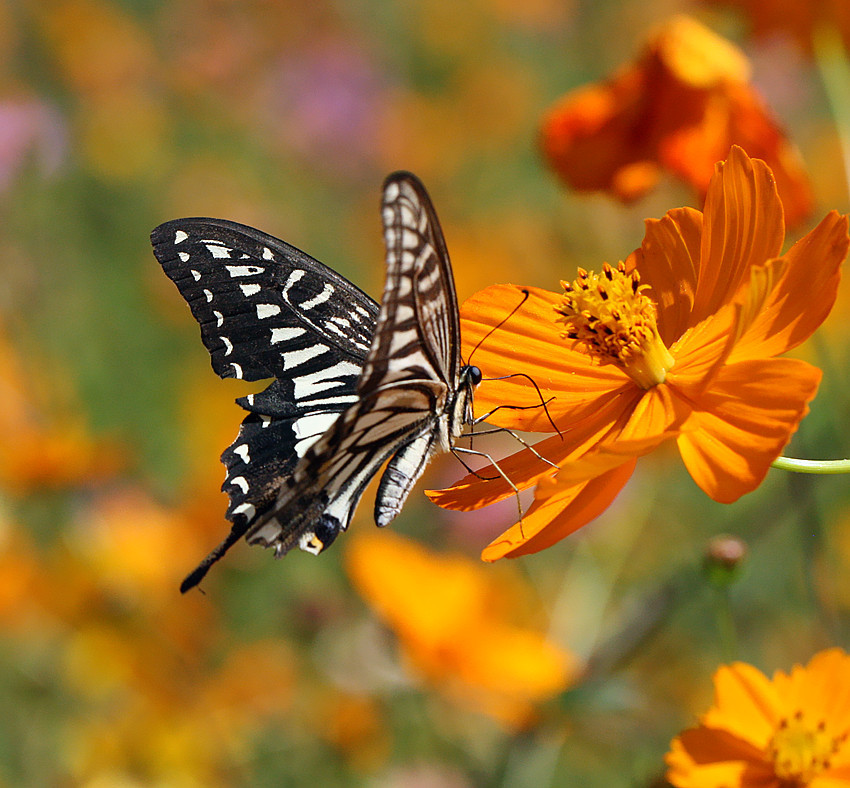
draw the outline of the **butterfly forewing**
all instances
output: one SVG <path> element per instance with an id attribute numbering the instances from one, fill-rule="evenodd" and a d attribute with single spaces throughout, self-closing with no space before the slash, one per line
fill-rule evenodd
<path id="1" fill-rule="evenodd" d="M 460 364 L 459 318 L 452 273 L 445 241 L 430 199 L 418 179 L 405 172 L 389 177 L 385 184 L 382 204 L 387 270 L 386 281 L 378 324 L 382 329 L 376 335 L 358 387 L 361 391 L 369 391 L 392 380 L 401 379 L 440 380 L 452 388 L 456 385 Z"/>
<path id="2" fill-rule="evenodd" d="M 222 377 L 235 377 L 250 380 L 312 376 L 301 381 L 300 389 L 331 390 L 335 378 L 357 378 L 371 343 L 378 307 L 374 301 L 339 274 L 287 243 L 254 229 L 224 220 L 191 218 L 171 221 L 156 228 L 151 235 L 154 252 L 167 275 L 174 281 L 200 325 L 203 341 L 210 353 L 214 370 Z M 292 401 L 300 401 L 296 393 Z"/>
<path id="3" fill-rule="evenodd" d="M 193 218 L 170 221 L 155 229 L 151 237 L 155 255 L 188 304 L 199 325 L 217 375 L 252 380 L 276 378 L 265 391 L 236 400 L 248 413 L 235 441 L 221 454 L 227 473 L 223 486 L 230 500 L 226 515 L 234 524 L 234 531 L 228 539 L 230 544 L 274 501 L 283 479 L 288 477 L 311 443 L 318 439 L 345 409 L 358 400 L 356 387 L 373 333 L 379 305 L 347 280 L 291 245 L 252 228 L 223 220 Z"/>

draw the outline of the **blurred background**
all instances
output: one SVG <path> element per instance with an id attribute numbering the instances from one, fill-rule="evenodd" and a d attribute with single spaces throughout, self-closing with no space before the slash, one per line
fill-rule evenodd
<path id="1" fill-rule="evenodd" d="M 667 745 L 711 701 L 711 674 L 724 659 L 744 659 L 769 672 L 807 659 L 820 647 L 849 644 L 850 517 L 846 480 L 771 473 L 760 489 L 730 507 L 711 502 L 696 488 L 674 453 L 647 457 L 615 504 L 590 526 L 544 553 L 496 565 L 480 564 L 479 551 L 516 518 L 514 502 L 465 516 L 441 511 L 420 493 L 463 475 L 451 456 L 436 460 L 389 534 L 375 534 L 369 491 L 349 533 L 319 559 L 300 552 L 281 562 L 240 542 L 209 575 L 201 592 L 180 596 L 178 582 L 227 532 L 219 453 L 234 439 L 243 414 L 232 400 L 262 386 L 215 377 L 189 310 L 154 260 L 147 238 L 154 225 L 179 216 L 214 216 L 253 225 L 299 246 L 379 298 L 385 271 L 378 209 L 382 177 L 400 167 L 420 175 L 435 202 L 450 247 L 460 300 L 497 281 L 556 288 L 576 271 L 623 259 L 643 238 L 643 220 L 687 203 L 700 208 L 698 191 L 667 174 L 642 198 L 627 205 L 602 192 L 572 192 L 548 170 L 537 144 L 542 115 L 564 92 L 604 78 L 638 57 L 653 27 L 684 11 L 741 47 L 752 65 L 752 83 L 800 152 L 816 206 L 793 240 L 831 209 L 849 209 L 839 130 L 823 76 L 843 74 L 840 3 L 782 2 L 786 30 L 758 2 L 692 3 L 677 0 L 361 1 L 212 0 L 0 0 L 0 705 L 0 785 L 171 786 L 256 785 L 480 786 L 662 786 Z M 831 318 L 800 355 L 825 370 L 821 391 L 786 455 L 843 458 L 848 452 L 846 287 Z M 749 553 L 728 586 L 703 566 L 710 539 L 726 532 L 745 540 Z M 833 45 L 813 51 L 813 33 Z"/>

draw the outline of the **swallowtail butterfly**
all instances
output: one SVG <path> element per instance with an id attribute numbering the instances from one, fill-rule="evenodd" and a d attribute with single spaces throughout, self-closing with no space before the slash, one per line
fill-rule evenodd
<path id="1" fill-rule="evenodd" d="M 222 453 L 231 533 L 184 581 L 180 589 L 184 592 L 196 585 L 228 548 L 244 535 L 249 543 L 272 547 L 280 557 L 296 546 L 316 555 L 328 547 L 348 524 L 368 482 L 387 460 L 376 497 L 375 522 L 382 527 L 394 519 L 433 453 L 448 450 L 472 417 L 472 391 L 482 378 L 478 368 L 461 363 L 458 306 L 448 252 L 434 208 L 421 182 L 408 172 L 390 174 L 383 186 L 382 215 L 386 253 L 386 282 L 381 305 L 331 269 L 287 243 L 252 228 L 224 220 L 200 218 L 175 219 L 156 228 L 151 237 L 156 257 L 191 308 L 216 373 L 223 378 L 274 379 L 266 390 L 236 400 L 248 413 L 233 444 Z"/>

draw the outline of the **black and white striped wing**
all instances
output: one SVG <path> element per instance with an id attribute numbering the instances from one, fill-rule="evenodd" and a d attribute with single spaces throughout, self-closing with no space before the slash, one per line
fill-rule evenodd
<path id="1" fill-rule="evenodd" d="M 170 221 L 153 230 L 151 238 L 157 259 L 189 305 L 201 328 L 202 340 L 210 353 L 214 370 L 223 378 L 276 379 L 265 391 L 236 400 L 248 412 L 235 442 L 221 455 L 227 473 L 223 488 L 231 498 L 226 516 L 235 524 L 230 536 L 187 581 L 189 587 L 199 581 L 210 564 L 219 557 L 275 499 L 280 488 L 312 443 L 319 439 L 343 411 L 358 400 L 357 384 L 370 347 L 379 305 L 343 277 L 289 244 L 252 228 L 222 220 L 197 218 Z"/>
<path id="2" fill-rule="evenodd" d="M 269 513 L 256 521 L 246 536 L 249 542 L 275 547 L 279 556 L 298 546 L 318 554 L 348 525 L 366 485 L 390 457 L 376 505 L 376 521 L 383 526 L 394 517 L 436 448 L 449 449 L 449 409 L 457 399 L 460 368 L 459 318 L 451 268 L 440 226 L 426 191 L 415 176 L 402 172 L 389 176 L 384 186 L 382 213 L 387 254 L 387 274 L 384 294 L 372 343 L 357 388 L 360 397 L 304 455 Z M 466 398 L 460 405 L 466 416 Z"/>
<path id="3" fill-rule="evenodd" d="M 450 260 L 438 218 L 428 195 L 418 178 L 409 173 L 398 172 L 385 181 L 382 209 L 387 267 L 387 277 L 377 325 L 383 329 L 376 333 L 358 387 L 362 391 L 371 391 L 391 381 L 412 379 L 438 381 L 452 389 L 456 387 L 461 365 L 459 312 Z"/>

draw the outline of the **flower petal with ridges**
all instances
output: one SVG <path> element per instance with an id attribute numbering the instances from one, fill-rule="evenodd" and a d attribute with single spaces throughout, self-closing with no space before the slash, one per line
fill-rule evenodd
<path id="1" fill-rule="evenodd" d="M 549 498 L 535 501 L 524 515 L 522 522 L 513 525 L 485 548 L 481 555 L 483 561 L 494 561 L 504 557 L 515 557 L 537 552 L 554 544 L 594 519 L 607 508 L 630 478 L 637 460 L 631 459 L 591 480 L 574 486 Z"/>
<path id="2" fill-rule="evenodd" d="M 760 484 L 769 468 L 808 411 L 807 403 L 814 397 L 821 375 L 818 369 L 796 359 L 767 359 L 749 361 L 722 368 L 712 383 L 712 387 L 693 403 L 693 410 L 677 440 L 678 447 L 687 468 L 694 480 L 712 499 L 724 503 L 731 503 Z"/>

